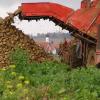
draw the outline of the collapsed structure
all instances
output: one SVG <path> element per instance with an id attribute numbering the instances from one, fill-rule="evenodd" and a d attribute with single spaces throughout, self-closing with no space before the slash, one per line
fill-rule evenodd
<path id="1" fill-rule="evenodd" d="M 27 51 L 29 55 L 30 59 L 30 60 L 34 61 L 33 60 L 41 62 L 41 61 L 50 60 L 53 58 L 51 57 L 47 54 L 46 55 L 45 51 L 36 44 L 33 39 L 32 39 L 28 36 L 24 34 L 21 30 L 19 30 L 14 26 L 10 24 L 13 22 L 13 17 L 9 16 L 7 17 L 4 19 L 0 18 L 0 67 L 4 67 L 8 66 L 11 63 L 9 59 L 10 54 L 13 50 L 17 48 L 21 48 Z"/>
<path id="2" fill-rule="evenodd" d="M 53 3 L 46 3 L 48 2 L 42 3 L 22 3 L 21 7 L 13 14 L 10 14 L 10 17 L 7 19 L 11 18 L 12 19 L 14 16 L 19 15 L 19 18 L 22 20 L 38 20 L 42 18 L 45 19 L 49 19 L 51 20 L 58 25 L 65 29 L 69 30 L 69 31 L 71 34 L 72 35 L 78 39 L 79 39 L 77 50 L 73 50 L 76 51 L 77 51 L 78 56 L 75 57 L 76 60 L 80 55 L 81 55 L 81 66 L 91 65 L 100 64 L 100 49 L 98 45 L 100 45 L 99 39 L 97 34 L 99 33 L 98 31 L 98 27 L 100 24 L 100 0 L 82 0 L 80 8 L 75 11 L 72 9 L 68 7 L 65 7 L 59 4 Z M 8 21 L 3 21 L 6 22 L 6 25 L 3 26 L 5 27 L 3 31 L 8 28 L 10 29 L 9 22 L 10 24 L 11 20 Z M 9 38 L 12 37 L 11 35 Z M 22 38 L 20 41 L 23 40 Z M 2 31 L 1 33 L 3 33 Z M 73 59 L 72 57 L 71 59 Z M 2 27 L 1 28 L 2 30 Z M 81 54 L 80 53 L 81 51 Z"/>
<path id="3" fill-rule="evenodd" d="M 80 8 L 75 11 L 72 9 L 56 3 L 51 3 L 47 2 L 41 3 L 22 3 L 21 8 L 21 12 L 19 14 L 19 18 L 23 20 L 23 19 L 28 20 L 38 20 L 42 18 L 45 19 L 49 19 L 53 21 L 56 24 L 60 26 L 65 29 L 69 30 L 69 31 L 71 34 L 72 35 L 80 40 L 82 45 L 81 46 L 81 50 L 79 46 L 79 49 L 82 51 L 76 50 L 80 52 L 81 52 L 81 66 L 88 66 L 97 64 L 99 62 L 100 64 L 100 48 L 99 50 L 96 48 L 97 42 L 99 38 L 97 38 L 98 28 L 98 27 L 100 23 L 100 0 L 82 0 Z M 77 55 L 76 58 L 74 59 L 77 59 Z M 97 59 L 94 58 L 98 57 L 97 58 Z"/>

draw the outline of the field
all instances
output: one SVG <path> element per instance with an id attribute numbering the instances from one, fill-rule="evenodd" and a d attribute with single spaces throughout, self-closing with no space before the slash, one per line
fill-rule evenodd
<path id="1" fill-rule="evenodd" d="M 11 54 L 11 59 L 13 63 L 7 68 L 1 68 L 0 71 L 0 100 L 100 100 L 100 70 L 95 68 L 82 68 L 72 69 L 68 66 L 64 64 L 56 62 L 57 61 L 49 62 L 49 61 L 41 63 L 35 62 L 30 63 L 26 52 L 22 50 L 19 49 L 17 50 Z"/>

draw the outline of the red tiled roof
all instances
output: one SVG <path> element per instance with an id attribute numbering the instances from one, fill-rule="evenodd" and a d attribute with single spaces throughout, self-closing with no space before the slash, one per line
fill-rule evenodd
<path id="1" fill-rule="evenodd" d="M 48 46 L 50 45 L 46 42 L 36 42 L 38 45 L 46 50 L 48 48 L 50 51 L 50 49 L 53 50 L 54 48 L 57 49 L 59 48 L 59 44 L 55 43 L 53 43 L 49 48 Z"/>

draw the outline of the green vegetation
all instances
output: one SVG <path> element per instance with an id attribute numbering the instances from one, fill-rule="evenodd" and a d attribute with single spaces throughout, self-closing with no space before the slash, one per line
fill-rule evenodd
<path id="1" fill-rule="evenodd" d="M 6 69 L 4 68 L 0 70 L 0 100 L 100 100 L 100 70 L 99 70 L 95 68 L 89 68 L 75 69 L 71 70 L 67 65 L 58 63 L 56 62 L 46 62 L 40 63 L 34 62 L 30 64 L 28 58 L 27 53 L 25 53 L 25 51 L 18 49 L 16 51 L 12 53 L 11 59 L 14 65 L 11 65 L 7 68 Z"/>

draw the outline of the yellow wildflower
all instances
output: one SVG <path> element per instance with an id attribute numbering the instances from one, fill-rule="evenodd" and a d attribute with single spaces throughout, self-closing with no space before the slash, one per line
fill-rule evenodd
<path id="1" fill-rule="evenodd" d="M 22 88 L 23 84 L 22 86 L 22 83 L 18 83 L 17 86 L 17 88 Z"/>
<path id="2" fill-rule="evenodd" d="M 11 72 L 12 77 L 13 76 L 16 76 L 16 72 Z"/>
<path id="3" fill-rule="evenodd" d="M 24 80 L 24 76 L 19 76 L 18 79 L 20 80 Z"/>
<path id="4" fill-rule="evenodd" d="M 9 93 L 12 95 L 14 93 L 10 91 Z"/>
<path id="5" fill-rule="evenodd" d="M 7 88 L 11 89 L 13 86 L 11 85 L 7 85 Z"/>
<path id="6" fill-rule="evenodd" d="M 7 68 L 2 68 L 2 71 L 5 71 L 6 69 Z"/>
<path id="7" fill-rule="evenodd" d="M 16 68 L 16 67 L 17 66 L 13 65 L 8 66 L 13 69 Z"/>
<path id="8" fill-rule="evenodd" d="M 26 81 L 23 82 L 28 85 L 30 83 L 27 79 Z"/>

